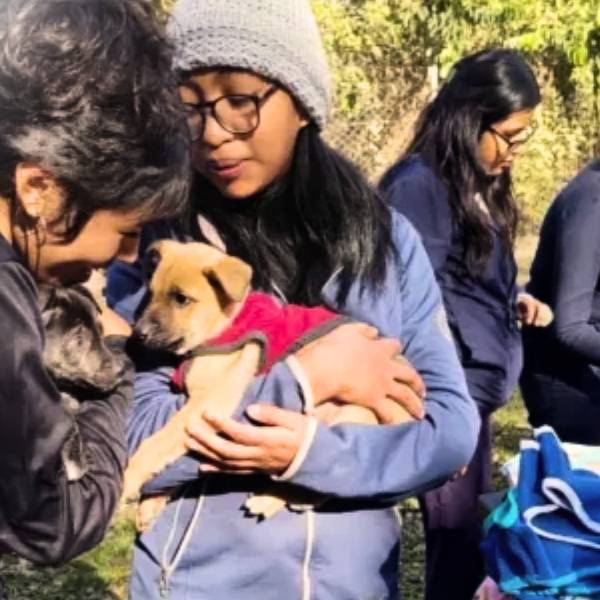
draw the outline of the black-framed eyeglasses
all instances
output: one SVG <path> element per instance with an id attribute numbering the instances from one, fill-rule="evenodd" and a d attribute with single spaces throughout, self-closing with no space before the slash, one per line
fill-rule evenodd
<path id="1" fill-rule="evenodd" d="M 200 103 L 184 103 L 184 109 L 186 113 L 190 134 L 192 141 L 196 141 L 203 136 L 208 115 L 212 116 L 225 131 L 235 134 L 249 134 L 256 130 L 260 123 L 260 111 L 265 102 L 278 90 L 278 86 L 272 85 L 261 95 L 245 94 L 230 94 L 222 96 L 210 102 Z"/>
<path id="2" fill-rule="evenodd" d="M 496 138 L 500 138 L 506 145 L 506 148 L 505 152 L 511 152 L 524 146 L 528 142 L 535 132 L 535 128 L 530 127 L 518 134 L 518 137 L 509 138 L 491 126 L 487 128 Z"/>

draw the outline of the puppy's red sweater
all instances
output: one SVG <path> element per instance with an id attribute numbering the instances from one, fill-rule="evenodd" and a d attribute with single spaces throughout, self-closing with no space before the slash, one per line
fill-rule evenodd
<path id="1" fill-rule="evenodd" d="M 257 369 L 257 373 L 265 373 L 277 362 L 285 358 L 310 342 L 328 333 L 340 325 L 351 320 L 322 307 L 308 307 L 291 304 L 282 305 L 271 296 L 258 292 L 250 292 L 243 306 L 228 328 L 216 337 L 207 341 L 192 353 L 193 357 L 202 355 L 228 353 L 239 349 L 251 341 L 260 343 L 261 355 Z M 186 369 L 189 361 L 185 361 L 174 373 L 172 380 L 177 389 L 183 390 Z"/>

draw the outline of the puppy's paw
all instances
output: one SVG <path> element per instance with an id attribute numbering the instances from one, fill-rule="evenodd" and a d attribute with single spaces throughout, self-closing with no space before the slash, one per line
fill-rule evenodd
<path id="1" fill-rule="evenodd" d="M 77 481 L 83 478 L 88 470 L 88 464 L 82 439 L 76 424 L 74 422 L 74 428 L 70 436 L 65 443 L 61 453 L 66 476 L 68 481 Z"/>
<path id="2" fill-rule="evenodd" d="M 251 495 L 245 502 L 244 507 L 249 515 L 258 517 L 260 519 L 266 519 L 270 518 L 286 507 L 286 501 L 283 499 L 275 496 L 265 495 Z"/>
<path id="3" fill-rule="evenodd" d="M 154 496 L 144 498 L 140 501 L 137 507 L 135 517 L 135 522 L 138 533 L 143 533 L 152 527 L 152 526 L 156 521 L 160 513 L 167 504 L 168 500 L 168 496 Z"/>
<path id="4" fill-rule="evenodd" d="M 145 478 L 141 477 L 135 470 L 127 468 L 124 475 L 123 489 L 121 497 L 121 502 L 124 504 L 131 504 L 140 500 L 140 490 L 145 482 Z"/>

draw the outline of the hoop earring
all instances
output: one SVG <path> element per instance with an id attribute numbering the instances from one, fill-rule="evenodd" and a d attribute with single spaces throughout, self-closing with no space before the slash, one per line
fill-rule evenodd
<path id="1" fill-rule="evenodd" d="M 39 248 L 45 244 L 47 240 L 47 221 L 45 217 L 41 216 L 36 220 L 34 229 L 35 233 L 36 243 Z"/>
<path id="2" fill-rule="evenodd" d="M 38 273 L 40 268 L 42 249 L 47 240 L 47 221 L 45 217 L 41 216 L 36 219 L 33 229 L 35 240 L 35 255 L 33 256 L 34 262 L 33 268 L 35 273 Z M 28 255 L 29 253 L 29 247 L 28 249 Z"/>

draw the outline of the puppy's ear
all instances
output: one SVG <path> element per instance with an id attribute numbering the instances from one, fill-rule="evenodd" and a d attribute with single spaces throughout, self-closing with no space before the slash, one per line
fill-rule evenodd
<path id="1" fill-rule="evenodd" d="M 69 287 L 68 289 L 81 296 L 90 302 L 93 307 L 94 311 L 98 313 L 102 313 L 102 309 L 100 305 L 96 299 L 93 294 L 85 285 L 80 284 L 76 284 Z"/>
<path id="2" fill-rule="evenodd" d="M 239 302 L 243 300 L 250 286 L 252 275 L 252 269 L 248 264 L 234 257 L 226 256 L 210 267 L 204 269 L 204 272 L 209 282 L 216 290 L 219 296 L 220 302 L 224 306 L 233 302 Z"/>
<path id="3" fill-rule="evenodd" d="M 40 284 L 38 287 L 38 300 L 41 313 L 49 309 L 54 302 L 57 288 L 53 286 L 46 284 Z"/>

